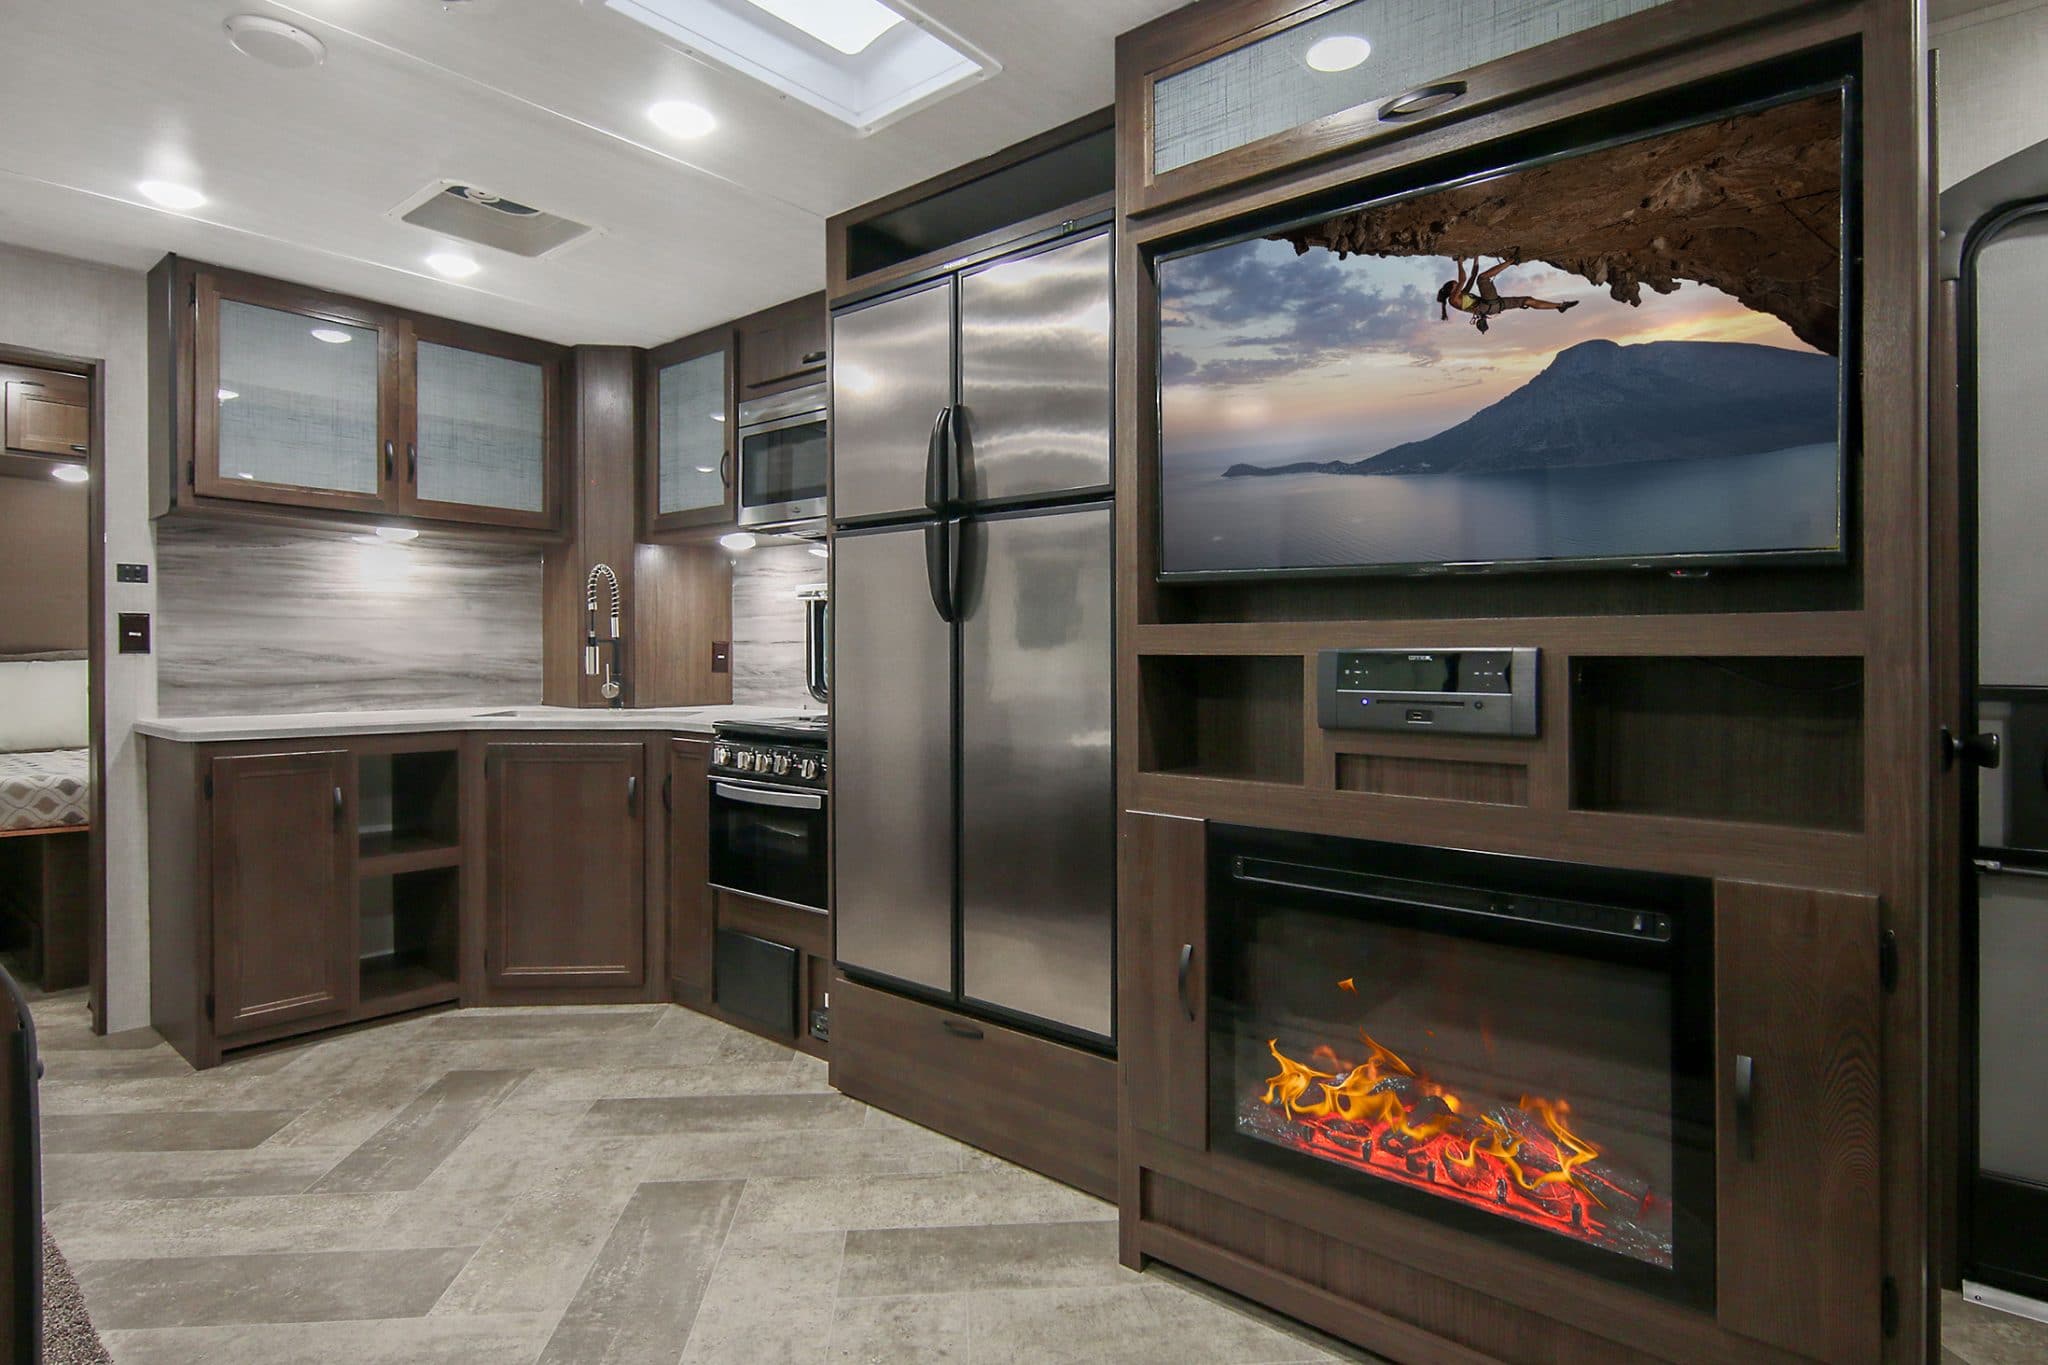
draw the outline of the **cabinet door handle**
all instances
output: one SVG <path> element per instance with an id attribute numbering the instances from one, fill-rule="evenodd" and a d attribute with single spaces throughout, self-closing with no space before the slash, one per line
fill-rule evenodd
<path id="1" fill-rule="evenodd" d="M 1754 1100 L 1755 1092 L 1755 1066 L 1753 1056 L 1738 1054 L 1735 1058 L 1735 1098 L 1734 1108 L 1735 1140 L 1738 1157 L 1744 1161 L 1754 1161 L 1756 1152 Z"/>
<path id="2" fill-rule="evenodd" d="M 393 478 L 395 471 L 395 442 L 388 440 L 384 443 L 384 474 L 387 481 Z"/>
<path id="3" fill-rule="evenodd" d="M 962 1021 L 947 1018 L 942 1020 L 942 1026 L 949 1033 L 965 1039 L 978 1040 L 984 1037 L 984 1031 L 978 1026 Z"/>
<path id="4" fill-rule="evenodd" d="M 1420 86 L 1389 99 L 1379 109 L 1377 116 L 1381 122 L 1400 122 L 1419 118 L 1461 98 L 1467 93 L 1468 87 L 1465 82 L 1452 80 Z"/>
<path id="5" fill-rule="evenodd" d="M 672 796 L 673 774 L 664 775 L 662 790 L 662 801 L 664 812 L 673 812 Z"/>
<path id="6" fill-rule="evenodd" d="M 731 472 L 732 458 L 730 450 L 721 454 L 718 470 L 722 488 L 730 488 L 732 484 L 732 476 Z"/>
<path id="7" fill-rule="evenodd" d="M 636 808 L 638 781 L 637 775 L 629 775 L 626 788 L 627 805 L 629 812 Z"/>
<path id="8" fill-rule="evenodd" d="M 1197 1009 L 1189 994 L 1189 988 L 1191 983 L 1194 948 L 1193 943 L 1183 943 L 1179 954 L 1177 974 L 1177 993 L 1185 1016 L 1191 1023 L 1197 1019 Z"/>
<path id="9" fill-rule="evenodd" d="M 824 349 L 805 353 L 801 358 L 801 365 L 808 366 L 821 364 L 827 359 L 827 353 Z"/>
<path id="10" fill-rule="evenodd" d="M 408 442 L 408 468 L 407 479 L 409 483 L 417 484 L 417 452 L 416 443 Z"/>
<path id="11" fill-rule="evenodd" d="M 333 788 L 333 816 L 334 824 L 337 829 L 341 828 L 345 809 L 345 801 L 344 790 L 339 784 Z"/>

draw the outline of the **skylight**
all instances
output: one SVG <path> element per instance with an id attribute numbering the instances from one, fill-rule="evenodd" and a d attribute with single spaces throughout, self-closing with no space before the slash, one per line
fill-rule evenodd
<path id="1" fill-rule="evenodd" d="M 885 32 L 902 22 L 902 16 L 877 0 L 749 0 L 753 5 L 830 45 L 842 53 L 851 56 L 861 53 Z"/>
<path id="2" fill-rule="evenodd" d="M 942 35 L 931 22 L 901 0 L 889 6 L 877 0 L 603 0 L 608 7 L 699 53 L 830 115 L 862 133 L 871 132 L 999 69 L 997 62 L 951 34 Z"/>

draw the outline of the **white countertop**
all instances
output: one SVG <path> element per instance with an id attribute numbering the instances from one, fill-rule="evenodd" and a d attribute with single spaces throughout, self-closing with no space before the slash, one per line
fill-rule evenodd
<path id="1" fill-rule="evenodd" d="M 790 706 L 741 705 L 632 709 L 537 706 L 429 708 L 281 714 L 169 717 L 140 720 L 133 727 L 138 734 L 177 741 L 201 743 L 331 736 L 483 730 L 498 731 L 606 730 L 658 731 L 710 735 L 714 721 L 755 720 L 789 716 L 798 709 Z"/>

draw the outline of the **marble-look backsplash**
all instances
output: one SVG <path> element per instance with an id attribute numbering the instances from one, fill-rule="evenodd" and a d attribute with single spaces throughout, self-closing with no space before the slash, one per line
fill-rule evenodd
<path id="1" fill-rule="evenodd" d="M 805 646 L 806 613 L 795 594 L 800 587 L 826 581 L 827 561 L 812 554 L 809 545 L 764 545 L 735 557 L 732 594 L 733 644 L 732 652 L 733 700 L 737 704 L 817 706 L 807 688 Z"/>
<path id="2" fill-rule="evenodd" d="M 363 543 L 350 534 L 303 529 L 159 522 L 156 529 L 158 702 L 161 715 L 173 716 L 439 706 L 537 704 L 541 697 L 541 554 L 535 548 L 453 545 L 426 540 L 405 544 Z"/>

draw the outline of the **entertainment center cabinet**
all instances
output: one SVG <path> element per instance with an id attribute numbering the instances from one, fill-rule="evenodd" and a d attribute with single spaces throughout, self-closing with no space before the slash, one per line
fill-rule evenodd
<path id="1" fill-rule="evenodd" d="M 1936 802 L 1955 792 L 1938 741 L 1928 514 L 1929 136 L 1921 8 L 1908 0 L 1416 5 L 1403 0 L 1205 0 L 1123 36 L 1118 51 L 1119 1210 L 1125 1264 L 1170 1263 L 1403 1362 L 1922 1362 L 1934 1348 L 1930 1230 L 1942 1215 L 1940 1124 L 1928 1124 L 1930 1000 L 1945 972 L 1929 908 Z M 1830 65 L 1853 75 L 1850 235 L 1846 555 L 1833 563 L 1651 570 L 1161 579 L 1161 257 L 1449 178 L 1523 161 L 1528 149 L 1657 121 L 1649 112 L 1800 82 Z M 1428 966 L 1486 961 L 1470 980 L 1501 981 L 1515 934 L 1540 949 L 1487 1005 L 1504 1041 L 1526 1016 L 1555 1016 L 1572 934 L 1633 938 L 1645 983 L 1671 942 L 1699 947 L 1668 989 L 1707 993 L 1695 1027 L 1674 1011 L 1671 1050 L 1700 1064 L 1697 1092 L 1674 1063 L 1669 1104 L 1642 1120 L 1702 1176 L 1674 1241 L 1638 1257 L 1673 1274 L 1607 1273 L 1549 1245 L 1623 1220 L 1611 1185 L 1592 1191 L 1570 1114 L 1601 1120 L 1598 1099 L 1536 1090 L 1481 1113 L 1415 1061 L 1455 1050 L 1449 1035 L 1339 1037 L 1313 1055 L 1283 1056 L 1311 998 L 1334 1019 L 1374 981 L 1330 946 L 1347 898 L 1413 924 L 1493 921 L 1462 944 L 1401 958 L 1412 970 L 1356 1017 L 1417 1019 L 1456 994 Z M 1487 650 L 1539 649 L 1538 733 L 1528 738 L 1321 728 L 1316 661 L 1324 650 Z M 1334 865 L 1445 849 L 1483 869 L 1479 885 L 1529 869 L 1530 889 L 1459 901 L 1431 878 L 1300 881 L 1297 861 L 1241 851 L 1303 840 Z M 1308 36 L 1367 34 L 1374 49 L 1343 108 L 1320 107 L 1293 85 Z M 1619 1092 L 1641 1080 L 1593 1054 L 1631 993 L 1588 994 L 1585 1050 L 1559 1072 Z M 1588 886 L 1692 887 L 1692 910 L 1612 920 L 1612 895 L 1545 892 L 1545 878 L 1574 876 Z M 1522 46 L 1415 53 L 1433 9 L 1476 33 L 1510 9 Z M 1245 981 L 1289 980 L 1272 1018 L 1273 1074 L 1254 1077 L 1230 1060 L 1260 1026 Z M 1270 1111 L 1299 1151 L 1247 1146 L 1245 1117 Z M 1264 919 L 1224 903 L 1234 877 L 1274 899 Z M 1630 1189 L 1643 1223 L 1669 1219 L 1669 1191 Z M 1292 76 L 1243 53 L 1290 40 Z M 1488 1208 L 1534 1232 L 1475 1236 Z M 1295 113 L 1262 123 L 1261 98 Z"/>

